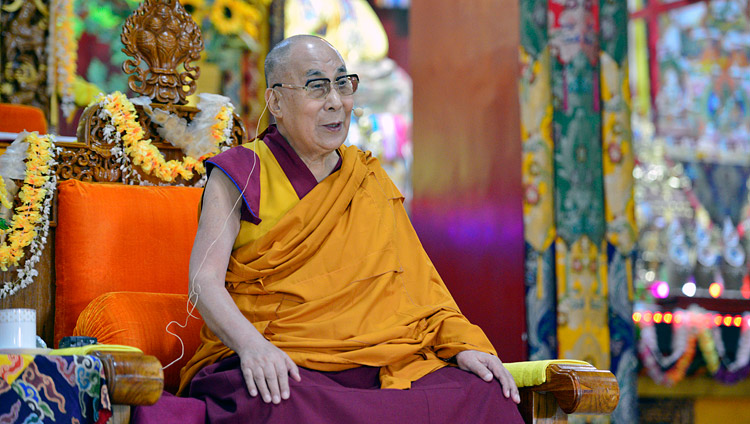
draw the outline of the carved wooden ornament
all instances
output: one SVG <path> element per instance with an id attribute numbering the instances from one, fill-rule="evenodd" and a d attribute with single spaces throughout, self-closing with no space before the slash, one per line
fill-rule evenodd
<path id="1" fill-rule="evenodd" d="M 123 63 L 123 71 L 130 76 L 128 80 L 128 87 L 136 93 L 150 97 L 156 103 L 187 104 L 187 97 L 196 91 L 196 81 L 200 74 L 200 68 L 191 66 L 191 62 L 198 60 L 204 47 L 200 29 L 178 0 L 144 0 L 137 10 L 126 19 L 120 39 L 124 45 L 123 52 L 132 57 Z M 184 68 L 184 72 L 177 72 L 181 64 Z M 145 61 L 145 67 L 140 65 Z"/>
<path id="2" fill-rule="evenodd" d="M 0 42 L 0 102 L 29 105 L 38 107 L 48 114 L 49 108 L 49 95 L 47 91 L 47 52 L 45 48 L 46 44 L 47 28 L 49 24 L 49 11 L 45 4 L 38 0 L 34 1 L 16 1 L 12 2 L 0 0 L 0 30 L 3 38 Z"/>

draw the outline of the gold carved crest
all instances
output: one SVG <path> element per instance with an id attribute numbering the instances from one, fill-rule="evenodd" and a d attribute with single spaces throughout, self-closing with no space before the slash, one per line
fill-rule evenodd
<path id="1" fill-rule="evenodd" d="M 123 71 L 129 75 L 128 82 L 129 88 L 136 93 L 150 97 L 154 102 L 161 103 L 186 104 L 188 96 L 196 91 L 196 81 L 200 74 L 199 66 L 192 66 L 191 62 L 198 60 L 204 47 L 200 29 L 178 0 L 144 0 L 137 10 L 129 16 L 123 27 L 121 40 L 124 45 L 123 52 L 132 57 L 123 63 Z M 184 70 L 179 72 L 181 66 Z"/>

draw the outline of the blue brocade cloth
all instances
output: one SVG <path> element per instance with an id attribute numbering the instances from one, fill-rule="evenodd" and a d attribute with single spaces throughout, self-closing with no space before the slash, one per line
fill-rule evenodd
<path id="1" fill-rule="evenodd" d="M 17 354 L 0 354 L 0 424 L 9 423 L 105 423 L 112 414 L 102 362 L 97 357 L 81 355 L 57 356 Z"/>

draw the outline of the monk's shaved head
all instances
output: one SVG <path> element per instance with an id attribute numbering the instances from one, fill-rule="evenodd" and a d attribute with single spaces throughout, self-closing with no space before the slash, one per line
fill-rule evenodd
<path id="1" fill-rule="evenodd" d="M 301 34 L 289 37 L 276 44 L 267 55 L 264 64 L 264 69 L 267 88 L 273 83 L 284 82 L 279 80 L 284 79 L 291 57 L 291 52 L 294 46 L 307 42 L 322 43 L 326 44 L 335 50 L 332 45 L 320 37 L 312 35 Z"/>

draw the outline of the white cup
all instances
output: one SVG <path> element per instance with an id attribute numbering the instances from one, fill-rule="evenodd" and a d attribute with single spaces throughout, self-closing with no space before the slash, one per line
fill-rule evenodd
<path id="1" fill-rule="evenodd" d="M 17 309 L 6 309 L 0 310 L 0 349 L 19 348 L 36 348 L 36 311 L 32 309 L 15 308 Z"/>

